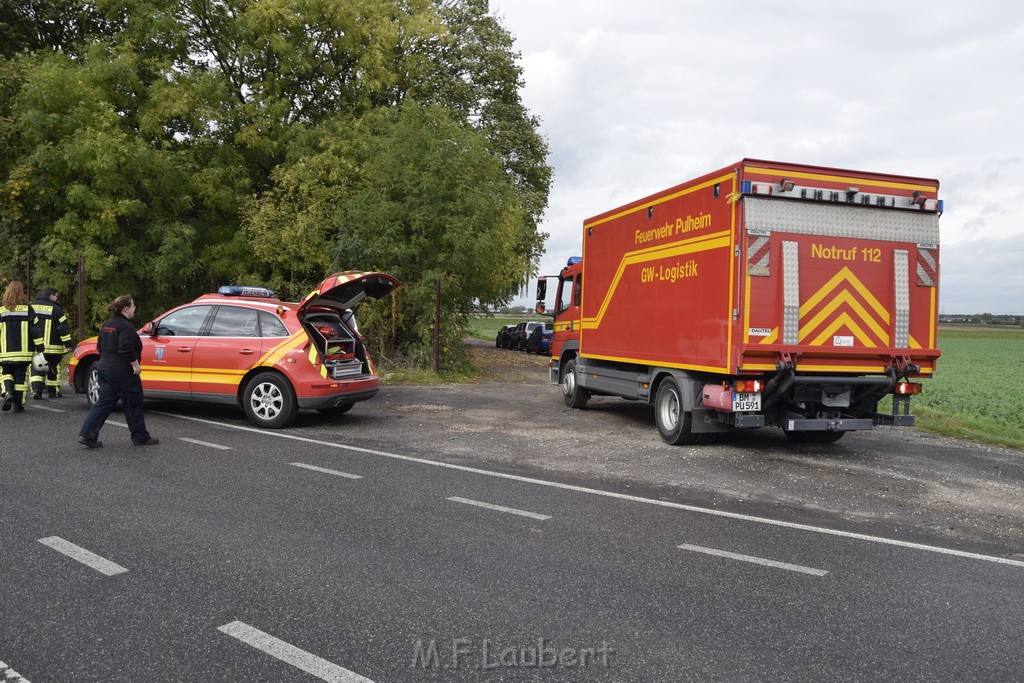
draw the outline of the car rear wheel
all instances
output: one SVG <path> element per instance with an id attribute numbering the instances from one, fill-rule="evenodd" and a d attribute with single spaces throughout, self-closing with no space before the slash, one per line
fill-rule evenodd
<path id="1" fill-rule="evenodd" d="M 578 363 L 573 359 L 567 362 L 562 377 L 561 385 L 563 393 L 563 398 L 566 405 L 572 408 L 581 409 L 585 407 L 591 395 L 589 391 L 579 387 L 577 380 L 576 368 Z"/>
<path id="2" fill-rule="evenodd" d="M 86 396 L 88 404 L 91 408 L 94 404 L 98 402 L 100 390 L 100 386 L 97 367 L 97 362 L 92 362 L 86 370 Z"/>
<path id="3" fill-rule="evenodd" d="M 278 429 L 286 427 L 293 422 L 297 414 L 298 406 L 294 391 L 289 382 L 282 375 L 272 372 L 264 372 L 253 377 L 246 386 L 243 393 L 243 408 L 250 422 L 260 428 Z"/>

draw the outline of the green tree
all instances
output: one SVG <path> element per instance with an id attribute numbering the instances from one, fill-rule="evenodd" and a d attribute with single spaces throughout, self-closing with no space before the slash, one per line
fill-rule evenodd
<path id="1" fill-rule="evenodd" d="M 388 333 L 369 335 L 391 343 L 384 353 L 400 355 L 417 363 L 427 363 L 432 343 L 436 280 L 442 282 L 442 329 L 446 364 L 456 364 L 462 360 L 461 340 L 475 303 L 492 304 L 507 300 L 508 284 L 529 268 L 528 256 L 540 238 L 527 220 L 523 201 L 484 134 L 457 120 L 448 108 L 409 102 L 396 108 L 374 110 L 359 119 L 340 119 L 310 135 L 304 143 L 317 150 L 277 170 L 274 190 L 255 205 L 247 223 L 257 256 L 283 274 L 290 264 L 305 263 L 306 271 L 292 274 L 304 282 L 330 270 L 382 269 L 399 278 L 405 285 L 387 315 L 370 312 L 369 322 L 387 327 Z M 295 282 L 282 281 L 277 284 L 283 291 L 295 290 Z"/>
<path id="2" fill-rule="evenodd" d="M 401 295 L 415 316 L 393 314 L 394 340 L 416 346 L 424 343 L 418 304 L 432 295 L 432 276 L 446 277 L 445 329 L 456 333 L 469 301 L 507 302 L 534 268 L 545 237 L 536 230 L 546 204 L 550 180 L 546 146 L 518 95 L 522 75 L 508 33 L 488 15 L 484 0 L 70 0 L 15 0 L 0 13 L 0 31 L 11 40 L 0 61 L 0 137 L 9 152 L 0 162 L 0 238 L 7 248 L 0 257 L 0 275 L 9 276 L 31 257 L 38 280 L 68 290 L 77 253 L 85 254 L 94 323 L 105 300 L 128 290 L 141 298 L 143 316 L 190 297 L 214 283 L 249 277 L 283 285 L 283 292 L 299 295 L 338 265 L 393 271 L 409 283 Z M 465 258 L 468 218 L 503 262 L 489 266 L 488 277 L 472 277 L 450 266 Z M 405 233 L 353 228 L 364 220 L 351 207 L 385 198 L 386 218 Z M 416 248 L 432 257 L 416 269 L 402 236 L 416 236 Z M 444 167 L 432 154 L 463 158 L 466 170 Z M 378 159 L 390 159 L 405 175 L 387 174 Z M 443 211 L 447 223 L 426 220 L 425 211 Z M 441 186 L 444 176 L 449 184 L 478 183 L 478 189 Z M 369 224 L 382 225 L 384 213 L 376 212 Z M 451 205 L 452 196 L 468 202 L 465 209 Z M 403 155 L 388 145 L 410 145 Z"/>

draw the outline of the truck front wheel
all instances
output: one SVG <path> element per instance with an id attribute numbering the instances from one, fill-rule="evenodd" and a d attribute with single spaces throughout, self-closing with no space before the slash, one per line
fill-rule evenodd
<path id="1" fill-rule="evenodd" d="M 562 377 L 561 385 L 565 404 L 571 408 L 580 409 L 585 407 L 590 397 L 590 391 L 580 388 L 577 381 L 576 369 L 577 363 L 575 359 L 567 361 Z"/>
<path id="2" fill-rule="evenodd" d="M 667 444 L 674 445 L 697 443 L 701 435 L 695 434 L 691 431 L 692 419 L 692 413 L 684 410 L 684 404 L 678 382 L 673 377 L 666 377 L 658 387 L 655 400 L 655 418 L 660 435 Z"/>

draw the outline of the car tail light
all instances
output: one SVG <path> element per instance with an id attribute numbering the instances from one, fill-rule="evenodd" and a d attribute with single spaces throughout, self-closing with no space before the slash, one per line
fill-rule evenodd
<path id="1" fill-rule="evenodd" d="M 763 391 L 763 383 L 759 380 L 736 380 L 734 387 L 734 391 L 742 393 L 758 393 Z"/>

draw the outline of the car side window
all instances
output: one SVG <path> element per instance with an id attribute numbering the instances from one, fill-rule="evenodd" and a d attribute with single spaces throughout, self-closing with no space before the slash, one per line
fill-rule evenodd
<path id="1" fill-rule="evenodd" d="M 207 336 L 220 337 L 243 337 L 250 338 L 258 336 L 257 319 L 258 310 L 236 306 L 219 306 L 216 311 Z"/>
<path id="2" fill-rule="evenodd" d="M 208 315 L 213 307 L 209 305 L 186 306 L 169 314 L 157 323 L 156 336 L 198 336 Z"/>
<path id="3" fill-rule="evenodd" d="M 285 338 L 290 336 L 288 329 L 277 317 L 265 311 L 259 311 L 259 315 L 260 335 L 265 338 L 270 337 L 280 337 Z"/>

